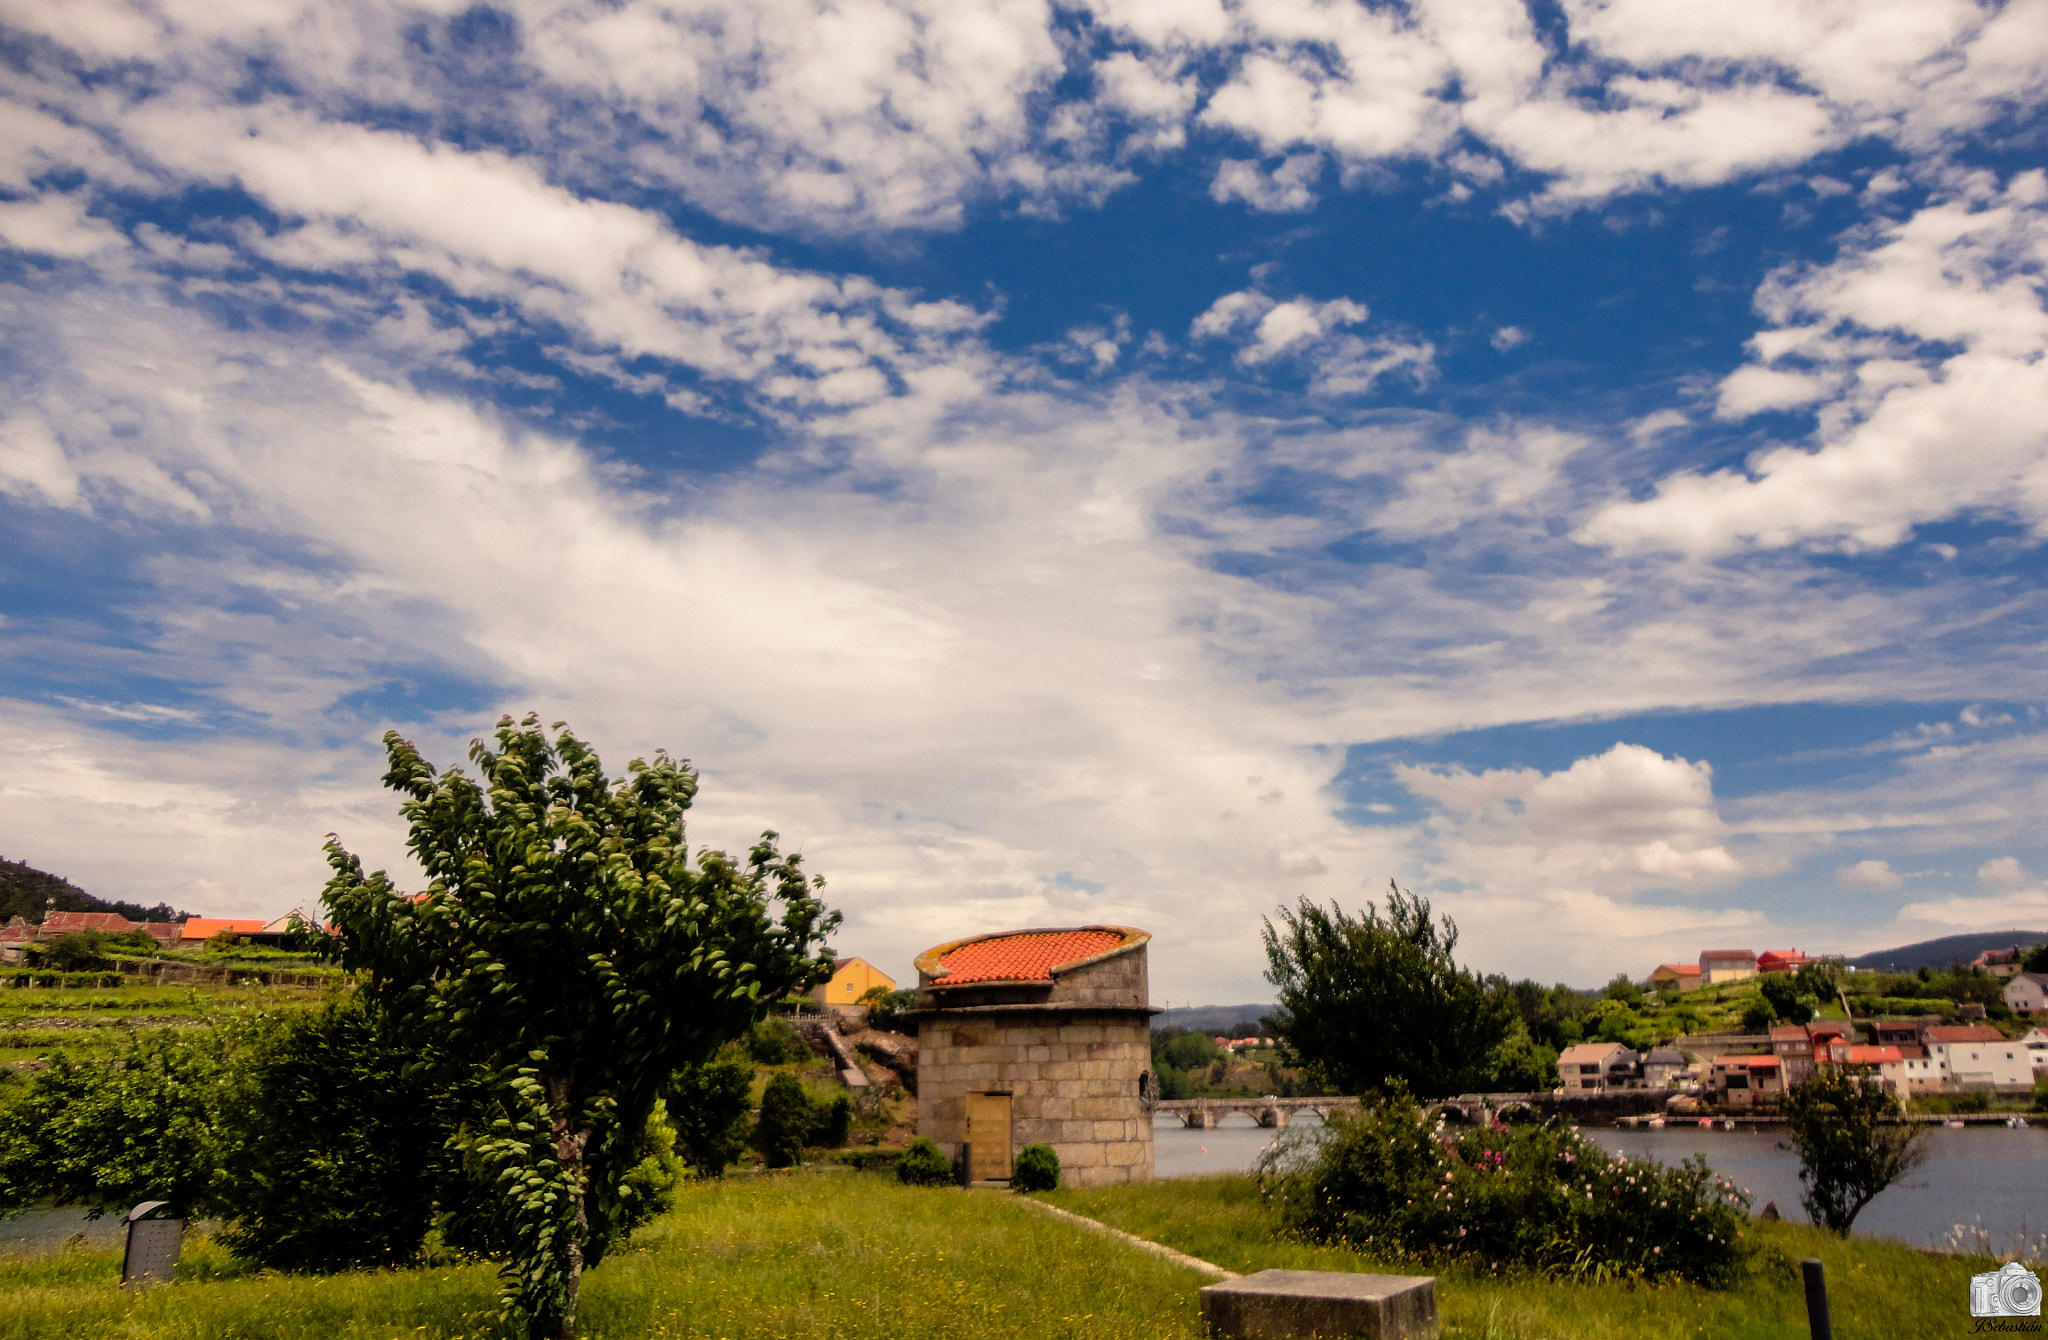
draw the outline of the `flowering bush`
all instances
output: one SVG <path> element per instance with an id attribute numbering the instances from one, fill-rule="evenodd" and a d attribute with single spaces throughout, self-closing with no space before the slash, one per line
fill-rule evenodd
<path id="1" fill-rule="evenodd" d="M 1740 1270 L 1748 1199 L 1696 1158 L 1674 1168 L 1608 1154 L 1561 1123 L 1439 1130 L 1406 1095 L 1396 1095 L 1354 1113 L 1338 1112 L 1323 1132 L 1290 1134 L 1265 1158 L 1261 1181 L 1289 1229 L 1312 1241 L 1346 1243 L 1387 1259 L 1468 1260 L 1580 1278 L 1684 1279 L 1714 1285 L 1731 1283 Z"/>

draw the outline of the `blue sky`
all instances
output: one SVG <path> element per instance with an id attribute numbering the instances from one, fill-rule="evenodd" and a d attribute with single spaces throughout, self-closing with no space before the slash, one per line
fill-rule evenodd
<path id="1" fill-rule="evenodd" d="M 1114 920 L 1155 931 L 1155 996 L 1179 1002 L 1260 998 L 1259 917 L 1302 896 L 1357 906 L 1398 878 L 1456 917 L 1475 967 L 1587 984 L 1724 944 L 1854 951 L 1964 930 L 2048 926 L 2042 537 L 2048 532 L 2048 175 L 2042 170 L 2048 0 L 1731 4 L 1696 13 L 1642 0 L 1550 4 L 931 0 L 437 4 L 72 0 L 9 8 L 0 61 L 0 848 L 114 897 L 272 916 L 315 898 L 325 832 L 394 867 L 405 860 L 375 741 L 394 725 L 449 763 L 503 711 L 568 718 L 615 762 L 665 746 L 706 772 L 695 838 L 730 846 L 771 825 L 802 847 L 848 915 L 840 947 L 902 973 L 926 945 L 981 929 Z"/>

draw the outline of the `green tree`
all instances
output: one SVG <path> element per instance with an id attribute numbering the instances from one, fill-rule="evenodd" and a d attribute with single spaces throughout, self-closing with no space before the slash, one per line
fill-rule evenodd
<path id="1" fill-rule="evenodd" d="M 98 931 L 80 930 L 62 933 L 50 941 L 33 946 L 32 951 L 42 967 L 61 972 L 90 971 L 110 966 L 106 953 L 108 937 Z"/>
<path id="2" fill-rule="evenodd" d="M 1495 1050 L 1489 1066 L 1489 1091 L 1500 1093 L 1524 1093 L 1547 1092 L 1558 1086 L 1557 1051 L 1534 1040 L 1521 1020 L 1515 1019 L 1507 1035 Z"/>
<path id="3" fill-rule="evenodd" d="M 192 1217 L 211 1216 L 223 1210 L 215 1182 L 228 1115 L 222 1100 L 228 1052 L 225 1036 L 213 1029 L 173 1035 L 166 1030 L 136 1039 L 117 1063 L 78 1063 L 59 1053 L 0 1115 L 0 1210 L 15 1211 L 42 1200 L 86 1207 L 91 1217 L 124 1211 L 144 1200 L 167 1200 Z"/>
<path id="4" fill-rule="evenodd" d="M 1791 1145 L 1801 1160 L 1802 1203 L 1814 1223 L 1846 1237 L 1857 1215 L 1871 1200 L 1918 1165 L 1925 1157 L 1921 1127 L 1888 1121 L 1903 1114 L 1903 1104 L 1864 1067 L 1844 1067 L 1822 1064 L 1811 1078 L 1786 1094 L 1781 1108 Z"/>
<path id="5" fill-rule="evenodd" d="M 2041 944 L 2030 948 L 2023 960 L 2023 970 L 2032 973 L 2048 974 L 2048 944 Z"/>
<path id="6" fill-rule="evenodd" d="M 1819 1010 L 1820 1002 L 1816 995 L 1803 987 L 1802 983 L 1792 974 L 1764 974 L 1759 980 L 1758 989 L 1763 999 L 1768 1002 L 1776 1018 L 1795 1025 L 1803 1025 L 1811 1020 Z"/>
<path id="7" fill-rule="evenodd" d="M 764 1090 L 753 1138 L 754 1145 L 769 1168 L 790 1167 L 801 1161 L 802 1150 L 809 1141 L 815 1124 L 815 1114 L 801 1083 L 789 1072 L 780 1072 L 771 1077 Z"/>
<path id="8" fill-rule="evenodd" d="M 749 1141 L 749 1094 L 753 1073 L 751 1066 L 735 1059 L 721 1059 L 677 1073 L 665 1099 L 683 1160 L 702 1177 L 717 1178 L 742 1155 Z"/>
<path id="9" fill-rule="evenodd" d="M 831 961 L 821 942 L 838 920 L 815 897 L 816 886 L 766 833 L 743 864 L 707 848 L 691 863 L 682 821 L 698 784 L 687 764 L 662 754 L 630 764 L 627 778 L 609 780 L 596 753 L 558 723 L 552 740 L 532 715 L 498 723 L 495 751 L 479 740 L 469 751 L 481 781 L 454 769 L 438 775 L 410 742 L 388 732 L 386 786 L 403 793 L 409 848 L 430 882 L 418 898 L 402 895 L 383 871 L 371 874 L 331 836 L 325 850 L 334 874 L 323 892 L 345 966 L 363 972 L 365 1001 L 480 1085 L 488 1110 L 455 1137 L 461 1154 L 491 1178 L 500 1239 L 511 1244 L 502 1290 L 507 1308 L 525 1314 L 532 1334 L 573 1337 L 580 1277 L 612 1244 L 628 1209 L 621 1187 L 638 1162 L 653 1104 L 679 1069 L 708 1061 L 723 1043 L 744 1034 L 774 1000 L 823 980 Z"/>
<path id="10" fill-rule="evenodd" d="M 1605 999 L 1619 1002 L 1633 1009 L 1640 1009 L 1644 1004 L 1646 997 L 1644 990 L 1624 973 L 1619 973 L 1603 989 L 1602 994 Z"/>
<path id="11" fill-rule="evenodd" d="M 431 1058 L 389 1036 L 373 1014 L 353 999 L 319 1011 L 268 1022 L 234 1071 L 225 1103 L 233 1118 L 221 1131 L 226 1145 L 214 1189 L 230 1222 L 220 1235 L 232 1252 L 265 1267 L 282 1270 L 328 1270 L 405 1264 L 416 1256 L 426 1236 L 447 1169 L 443 1146 L 452 1124 Z"/>
<path id="12" fill-rule="evenodd" d="M 1284 1042 L 1313 1072 L 1348 1094 L 1378 1089 L 1397 1079 L 1422 1097 L 1447 1096 L 1484 1087 L 1493 1057 L 1514 1020 L 1513 1006 L 1452 959 L 1458 931 L 1448 916 L 1433 922 L 1428 900 L 1391 885 L 1386 915 L 1372 904 L 1356 919 L 1335 906 L 1327 910 L 1305 899 L 1263 925 L 1269 979 L 1279 990 Z"/>
<path id="13" fill-rule="evenodd" d="M 1751 998 L 1745 1003 L 1742 1016 L 1742 1022 L 1745 1029 L 1751 1031 L 1761 1031 L 1777 1021 L 1777 1013 L 1767 997 L 1759 995 Z"/>

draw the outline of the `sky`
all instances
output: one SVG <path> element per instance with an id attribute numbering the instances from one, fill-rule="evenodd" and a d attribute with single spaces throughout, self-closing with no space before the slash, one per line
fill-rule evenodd
<path id="1" fill-rule="evenodd" d="M 976 931 L 1103 922 L 1149 929 L 1155 1004 L 1267 1000 L 1260 920 L 1305 898 L 1360 910 L 1398 881 L 1453 918 L 1472 968 L 1586 986 L 1726 946 L 1852 953 L 1960 931 L 2048 927 L 2048 567 L 2048 0 L 1732 0 L 1706 8 L 1635 0 L 1061 0 L 512 0 L 495 5 L 267 0 L 0 0 L 0 850 L 111 898 L 253 917 L 316 904 L 326 833 L 411 881 L 378 740 L 396 728 L 448 767 L 505 712 L 568 721 L 614 767 L 663 747 L 703 772 L 691 841 L 736 849 L 771 827 L 826 879 L 841 951 L 905 977 L 920 949 Z"/>

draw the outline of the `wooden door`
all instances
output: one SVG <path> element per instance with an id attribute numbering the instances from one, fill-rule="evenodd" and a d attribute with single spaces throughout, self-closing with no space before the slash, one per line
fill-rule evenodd
<path id="1" fill-rule="evenodd" d="M 970 1147 L 969 1180 L 975 1182 L 1008 1180 L 1011 1176 L 1011 1094 L 966 1094 L 967 1140 Z"/>

